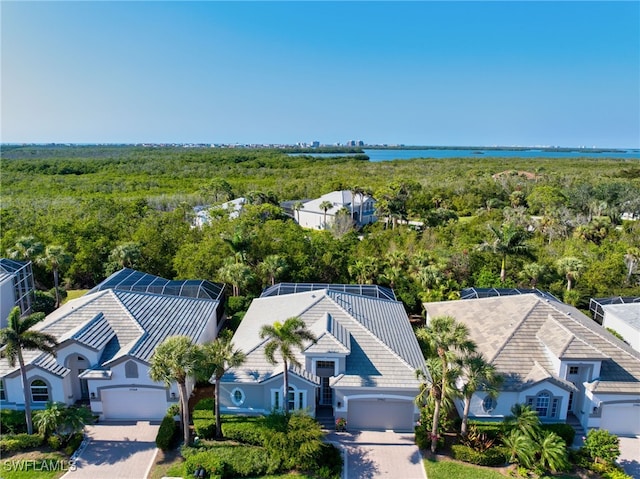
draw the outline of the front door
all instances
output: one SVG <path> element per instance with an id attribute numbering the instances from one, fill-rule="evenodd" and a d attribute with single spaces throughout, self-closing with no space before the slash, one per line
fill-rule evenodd
<path id="1" fill-rule="evenodd" d="M 320 405 L 324 405 L 331 406 L 333 403 L 333 390 L 329 384 L 329 377 L 322 377 L 321 380 L 321 390 Z"/>
<path id="2" fill-rule="evenodd" d="M 88 400 L 89 398 L 89 392 L 88 383 L 86 379 L 81 379 L 79 380 L 80 384 L 81 396 L 81 400 Z M 78 371 L 78 375 L 79 375 L 87 369 L 79 369 Z"/>

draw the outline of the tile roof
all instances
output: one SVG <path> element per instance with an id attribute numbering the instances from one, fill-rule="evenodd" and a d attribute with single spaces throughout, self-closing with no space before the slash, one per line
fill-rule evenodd
<path id="1" fill-rule="evenodd" d="M 562 384 L 567 382 L 556 376 L 554 363 L 558 359 L 601 360 L 600 380 L 590 386 L 596 392 L 637 392 L 640 388 L 640 353 L 616 338 L 598 324 L 575 308 L 559 302 L 546 300 L 534 294 L 431 303 L 424 304 L 429 317 L 449 315 L 468 326 L 472 339 L 477 343 L 478 347 L 506 378 L 504 390 L 521 390 L 547 377 Z"/>
<path id="2" fill-rule="evenodd" d="M 264 341 L 259 338 L 259 332 L 262 325 L 282 321 L 293 316 L 299 316 L 319 339 L 315 345 L 310 343 L 305 351 L 312 353 L 331 351 L 347 355 L 345 373 L 333 382 L 342 386 L 417 387 L 418 383 L 415 377 L 415 369 L 424 369 L 424 360 L 402 303 L 325 289 L 284 295 L 259 298 L 253 301 L 234 336 L 233 343 L 247 353 L 247 361 L 239 368 L 231 369 L 222 380 L 226 382 L 261 382 L 281 373 L 281 369 L 276 368 L 268 363 L 264 355 Z M 302 364 L 306 363 L 303 352 L 295 350 L 296 359 Z"/>

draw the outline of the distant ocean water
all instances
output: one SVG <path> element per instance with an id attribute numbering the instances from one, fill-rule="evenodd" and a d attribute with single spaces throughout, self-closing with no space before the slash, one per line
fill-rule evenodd
<path id="1" fill-rule="evenodd" d="M 640 150 L 632 149 L 599 150 L 579 149 L 572 150 L 564 149 L 562 151 L 541 149 L 463 149 L 444 148 L 422 149 L 371 149 L 367 148 L 362 150 L 369 157 L 371 162 L 413 159 L 420 158 L 436 158 L 440 159 L 453 158 L 476 158 L 480 159 L 484 157 L 505 158 L 595 158 L 640 159 Z M 341 156 L 336 153 L 305 153 L 292 155 L 307 155 L 321 157 L 330 157 Z"/>

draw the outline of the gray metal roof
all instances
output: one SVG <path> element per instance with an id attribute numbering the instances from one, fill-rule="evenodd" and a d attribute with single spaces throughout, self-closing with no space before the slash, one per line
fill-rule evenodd
<path id="1" fill-rule="evenodd" d="M 469 327 L 471 337 L 477 344 L 479 349 L 496 367 L 507 378 L 503 388 L 507 390 L 522 390 L 543 379 L 552 379 L 560 384 L 566 381 L 557 376 L 554 362 L 558 359 L 601 360 L 600 382 L 592 387 L 593 391 L 617 393 L 637 392 L 640 387 L 640 353 L 616 338 L 602 327 L 575 308 L 563 303 L 545 300 L 534 294 L 483 298 L 473 300 L 424 303 L 429 318 L 448 314 Z"/>
<path id="2" fill-rule="evenodd" d="M 542 298 L 559 302 L 561 300 L 558 299 L 550 293 L 537 289 L 509 288 L 483 288 L 471 287 L 462 289 L 461 292 L 460 299 L 474 299 L 492 297 L 517 295 L 528 294 L 536 294 Z"/>
<path id="3" fill-rule="evenodd" d="M 203 280 L 169 280 L 156 276 L 127 268 L 125 268 L 114 273 L 102 282 L 93 288 L 89 293 L 111 289 L 115 290 L 132 291 L 177 296 L 219 300 L 223 294 L 224 286 L 222 285 Z"/>
<path id="4" fill-rule="evenodd" d="M 92 291 L 77 299 L 67 303 L 52 313 L 33 328 L 54 335 L 60 344 L 64 341 L 74 341 L 102 352 L 100 363 L 93 367 L 98 370 L 108 368 L 109 364 L 119 358 L 126 356 L 137 358 L 143 361 L 149 361 L 157 345 L 169 336 L 184 335 L 191 337 L 195 341 L 199 340 L 209 321 L 216 321 L 217 311 L 220 304 L 217 300 L 119 290 Z M 67 370 L 56 363 L 52 356 L 39 353 L 25 352 L 25 361 L 59 375 L 64 375 Z M 11 374 L 17 367 L 11 368 L 6 359 L 0 359 L 0 376 Z"/>

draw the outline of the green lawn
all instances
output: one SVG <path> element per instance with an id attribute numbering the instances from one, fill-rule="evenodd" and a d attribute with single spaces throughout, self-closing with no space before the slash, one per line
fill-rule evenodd
<path id="1" fill-rule="evenodd" d="M 467 479 L 471 478 L 476 479 L 504 479 L 506 476 L 497 471 L 481 467 L 450 461 L 437 461 L 429 459 L 425 459 L 424 464 L 429 479 Z"/>
<path id="2" fill-rule="evenodd" d="M 3 479 L 56 479 L 68 472 L 70 466 L 68 457 L 59 453 L 44 453 L 30 452 L 32 453 L 18 454 L 8 458 L 3 458 L 0 462 L 0 476 Z"/>
<path id="3" fill-rule="evenodd" d="M 85 294 L 89 291 L 88 289 L 85 289 L 81 290 L 68 290 L 66 300 L 65 298 L 64 303 L 77 298 L 84 295 Z"/>

